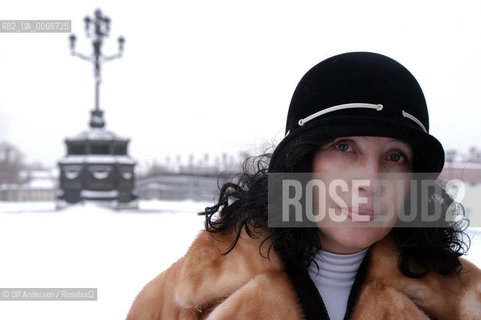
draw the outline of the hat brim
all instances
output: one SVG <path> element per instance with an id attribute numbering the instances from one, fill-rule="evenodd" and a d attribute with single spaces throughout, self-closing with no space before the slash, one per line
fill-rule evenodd
<path id="1" fill-rule="evenodd" d="M 327 118 L 314 120 L 310 123 L 298 128 L 286 136 L 279 144 L 273 152 L 269 166 L 269 172 L 277 172 L 279 168 L 284 167 L 288 150 L 292 150 L 295 146 L 308 142 L 312 142 L 313 139 L 326 140 L 324 139 L 352 136 L 366 136 L 389 137 L 398 139 L 407 143 L 413 148 L 414 156 L 414 171 L 419 172 L 440 173 L 444 166 L 444 161 L 445 157 L 444 150 L 441 144 L 437 139 L 413 125 L 407 125 L 405 121 L 401 122 L 396 120 L 375 118 L 363 116 L 336 116 Z"/>

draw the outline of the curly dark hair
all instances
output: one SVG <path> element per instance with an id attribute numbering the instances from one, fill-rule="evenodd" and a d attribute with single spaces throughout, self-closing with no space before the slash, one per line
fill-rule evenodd
<path id="1" fill-rule="evenodd" d="M 266 153 L 255 157 L 246 158 L 242 166 L 243 171 L 230 182 L 223 184 L 220 188 L 220 193 L 217 203 L 198 214 L 205 215 L 205 227 L 207 231 L 213 234 L 234 228 L 236 235 L 235 239 L 224 254 L 228 254 L 236 245 L 243 231 L 252 238 L 261 237 L 267 229 L 267 234 L 260 247 L 270 238 L 271 242 L 268 252 L 273 248 L 283 259 L 287 259 L 300 266 L 306 267 L 314 261 L 314 257 L 321 249 L 321 244 L 318 227 L 306 228 L 267 228 L 268 212 L 268 183 L 269 161 L 272 154 Z M 453 222 L 443 220 L 444 225 L 433 227 L 394 227 L 389 233 L 400 252 L 398 267 L 403 274 L 412 278 L 421 277 L 431 271 L 447 274 L 453 272 L 459 272 L 462 267 L 459 259 L 469 248 L 470 240 L 465 231 L 470 221 L 465 217 L 463 205 L 455 202 L 442 186 L 439 194 L 431 194 L 429 198 L 430 205 L 440 205 L 445 215 L 448 208 L 454 208 L 454 214 L 458 219 Z M 311 172 L 312 161 L 315 153 L 323 147 L 329 147 L 335 139 L 304 141 L 288 151 L 285 163 L 279 168 L 275 168 L 274 172 Z M 414 172 L 417 165 L 414 161 Z"/>

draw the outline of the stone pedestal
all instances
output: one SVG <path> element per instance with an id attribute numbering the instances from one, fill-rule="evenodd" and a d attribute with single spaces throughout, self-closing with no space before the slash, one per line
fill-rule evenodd
<path id="1" fill-rule="evenodd" d="M 129 206 L 135 202 L 137 197 L 134 187 L 135 177 L 134 172 L 135 160 L 128 155 L 128 139 L 121 138 L 101 127 L 93 127 L 75 137 L 65 139 L 68 154 L 59 161 L 60 175 L 60 188 L 58 199 L 70 204 L 76 203 L 86 200 L 102 202 L 114 206 Z"/>

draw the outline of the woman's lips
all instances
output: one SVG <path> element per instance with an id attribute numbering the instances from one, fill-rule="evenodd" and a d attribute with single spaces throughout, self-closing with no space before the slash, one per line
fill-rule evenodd
<path id="1" fill-rule="evenodd" d="M 345 208 L 340 209 L 344 215 L 350 220 L 354 222 L 358 222 L 365 223 L 374 220 L 374 211 L 372 208 L 360 207 L 349 207 Z"/>

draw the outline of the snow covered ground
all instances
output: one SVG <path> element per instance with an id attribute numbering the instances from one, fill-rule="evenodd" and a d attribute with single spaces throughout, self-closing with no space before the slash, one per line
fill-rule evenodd
<path id="1" fill-rule="evenodd" d="M 98 301 L 0 301 L 0 319 L 83 319 L 124 319 L 136 295 L 146 283 L 183 255 L 194 238 L 203 227 L 203 217 L 195 215 L 209 203 L 189 202 L 150 201 L 140 203 L 140 211 L 116 211 L 91 205 L 74 206 L 57 212 L 53 203 L 16 203 L 0 202 L 0 288 L 98 288 Z M 481 229 L 477 228 L 470 230 L 474 236 L 471 250 L 467 258 L 481 267 Z"/>
<path id="2" fill-rule="evenodd" d="M 184 254 L 188 247 L 203 225 L 203 218 L 196 215 L 206 204 L 190 202 L 149 202 L 140 204 L 141 210 L 148 213 L 134 213 L 126 211 L 115 211 L 90 205 L 72 207 L 62 211 L 55 211 L 53 203 L 0 203 L 0 288 L 98 288 L 98 301 L 0 301 L 0 319 L 101 319 L 124 319 L 136 295 L 146 283 Z"/>

